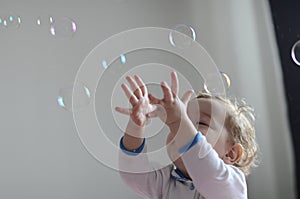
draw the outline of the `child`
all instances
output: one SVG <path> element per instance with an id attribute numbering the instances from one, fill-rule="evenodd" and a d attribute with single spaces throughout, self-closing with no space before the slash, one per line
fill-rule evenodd
<path id="1" fill-rule="evenodd" d="M 217 199 L 247 199 L 247 188 L 245 176 L 249 174 L 251 167 L 255 166 L 257 147 L 255 139 L 255 132 L 250 120 L 247 116 L 253 116 L 250 107 L 244 104 L 240 105 L 234 104 L 229 100 L 202 93 L 195 99 L 190 100 L 193 90 L 187 91 L 180 100 L 178 96 L 178 79 L 176 73 L 172 71 L 171 76 L 172 83 L 170 89 L 166 82 L 162 82 L 161 86 L 164 95 L 163 99 L 158 99 L 148 93 L 145 85 L 139 76 L 130 77 L 126 78 L 130 85 L 131 91 L 125 83 L 121 85 L 132 106 L 131 110 L 117 107 L 116 111 L 130 116 L 130 120 L 127 126 L 126 131 L 120 142 L 121 150 L 119 160 L 121 176 L 127 185 L 135 192 L 145 198 L 157 199 L 161 198 L 182 199 L 196 198 Z M 146 120 L 151 117 L 160 117 L 170 130 L 166 140 L 168 155 L 174 164 L 158 170 L 148 161 L 146 154 L 146 147 L 144 135 Z M 145 172 L 128 172 L 128 169 L 138 169 L 145 167 Z M 210 138 L 209 134 L 217 134 L 217 141 Z M 225 120 L 221 117 L 225 116 Z"/>

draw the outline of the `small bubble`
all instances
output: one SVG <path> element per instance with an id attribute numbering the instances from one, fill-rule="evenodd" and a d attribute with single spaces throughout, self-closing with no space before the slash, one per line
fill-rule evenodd
<path id="1" fill-rule="evenodd" d="M 224 72 L 221 72 L 223 78 L 224 84 L 228 87 L 226 88 L 230 88 L 231 84 L 231 81 L 229 75 Z"/>
<path id="2" fill-rule="evenodd" d="M 37 20 L 37 25 L 40 26 L 41 24 L 41 19 L 39 17 Z"/>
<path id="3" fill-rule="evenodd" d="M 48 29 L 50 28 L 51 22 L 50 17 L 51 19 L 51 17 L 43 15 L 44 16 L 38 16 L 38 17 L 35 22 L 37 23 L 35 24 L 39 27 L 43 27 L 42 26 L 47 28 Z"/>
<path id="4" fill-rule="evenodd" d="M 231 85 L 231 81 L 229 76 L 225 73 L 224 72 L 220 72 L 222 78 L 222 82 L 218 81 L 219 77 L 220 76 L 216 74 L 212 75 L 214 74 L 209 75 L 207 79 L 205 81 L 204 86 L 204 90 L 208 93 L 216 95 L 224 94 L 221 88 L 225 88 L 225 90 L 228 90 Z M 224 85 L 221 85 L 222 84 Z"/>
<path id="5" fill-rule="evenodd" d="M 291 51 L 291 55 L 292 59 L 296 65 L 297 64 L 299 67 L 300 65 L 300 40 L 298 40 L 293 46 Z"/>
<path id="6" fill-rule="evenodd" d="M 196 34 L 193 28 L 184 24 L 178 24 L 180 25 L 176 25 L 174 29 L 169 33 L 169 40 L 172 46 L 180 48 L 185 48 L 191 45 L 192 42 L 195 41 L 196 38 Z"/>
<path id="7" fill-rule="evenodd" d="M 85 109 L 89 104 L 91 100 L 91 95 L 90 91 L 83 83 L 79 82 L 78 84 L 78 82 L 74 84 L 70 84 L 63 88 L 59 89 L 59 94 L 57 99 L 58 105 L 66 110 L 71 112 L 75 111 L 79 111 Z"/>
<path id="8" fill-rule="evenodd" d="M 55 28 L 51 27 L 50 30 L 50 32 L 54 37 L 56 34 Z"/>
<path id="9" fill-rule="evenodd" d="M 120 56 L 121 62 L 122 64 L 126 64 L 126 58 L 124 54 L 121 54 Z"/>
<path id="10" fill-rule="evenodd" d="M 3 21 L 3 25 L 7 28 L 12 29 L 16 29 L 20 27 L 21 23 L 21 17 L 16 15 L 11 14 L 4 16 L 1 20 L 2 23 Z"/>
<path id="11" fill-rule="evenodd" d="M 51 25 L 50 28 L 50 32 L 53 36 L 63 38 L 72 38 L 75 34 L 77 30 L 76 23 L 71 19 L 67 17 L 61 17 L 63 18 L 58 18 L 54 20 L 51 17 L 50 20 Z"/>
<path id="12" fill-rule="evenodd" d="M 108 66 L 106 61 L 104 60 L 103 59 L 102 64 L 103 68 L 106 69 L 107 69 Z"/>

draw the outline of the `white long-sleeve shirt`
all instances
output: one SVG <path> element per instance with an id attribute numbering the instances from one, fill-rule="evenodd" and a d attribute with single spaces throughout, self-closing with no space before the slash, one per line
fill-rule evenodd
<path id="1" fill-rule="evenodd" d="M 225 164 L 218 156 L 216 152 L 206 140 L 203 135 L 200 140 L 184 153 L 181 158 L 192 181 L 184 178 L 178 170 L 175 170 L 172 164 L 161 169 L 155 170 L 155 164 L 149 162 L 146 153 L 146 147 L 143 148 L 141 153 L 134 156 L 124 152 L 124 148 L 120 151 L 119 158 L 120 174 L 125 183 L 136 193 L 144 198 L 155 199 L 218 199 L 247 199 L 247 187 L 245 177 L 242 171 L 234 166 Z M 123 172 L 121 171 L 135 171 L 136 168 L 137 173 Z M 141 173 L 141 167 L 146 171 L 151 171 Z"/>

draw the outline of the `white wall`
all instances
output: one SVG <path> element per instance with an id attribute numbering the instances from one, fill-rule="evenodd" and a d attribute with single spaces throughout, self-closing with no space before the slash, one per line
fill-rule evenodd
<path id="1" fill-rule="evenodd" d="M 208 1 L 200 0 L 162 0 L 108 0 L 84 2 L 67 0 L 63 1 L 6 1 L 0 0 L 0 14 L 12 12 L 22 16 L 22 26 L 16 30 L 6 30 L 0 27 L 0 87 L 1 91 L 0 116 L 0 155 L 1 159 L 0 170 L 0 198 L 103 198 L 110 196 L 110 198 L 138 198 L 124 186 L 120 180 L 117 172 L 99 163 L 85 149 L 78 138 L 71 113 L 58 108 L 56 101 L 59 88 L 73 80 L 80 65 L 87 54 L 99 43 L 112 35 L 131 28 L 153 26 L 170 28 L 179 23 L 191 25 L 197 32 L 197 41 L 201 43 L 210 54 L 220 69 L 230 75 L 232 82 L 231 93 L 243 97 L 256 108 L 257 120 L 257 135 L 262 154 L 262 162 L 249 178 L 249 197 L 257 199 L 270 198 L 295 198 L 292 148 L 286 116 L 286 108 L 282 82 L 280 64 L 272 26 L 270 12 L 267 1 L 235 0 L 226 1 L 214 0 Z M 53 38 L 45 26 L 38 28 L 34 22 L 39 16 L 69 16 L 77 22 L 78 31 L 72 40 L 62 40 Z"/>

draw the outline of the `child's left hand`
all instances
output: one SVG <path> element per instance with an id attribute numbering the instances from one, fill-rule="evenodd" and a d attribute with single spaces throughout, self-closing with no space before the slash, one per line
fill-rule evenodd
<path id="1" fill-rule="evenodd" d="M 161 84 L 161 87 L 164 95 L 163 99 L 158 99 L 153 96 L 149 93 L 149 99 L 151 104 L 153 104 L 157 105 L 157 109 L 153 112 L 149 114 L 150 117 L 154 117 L 158 116 L 170 129 L 172 133 L 177 133 L 179 127 L 182 120 L 189 120 L 189 118 L 187 114 L 187 104 L 191 97 L 194 92 L 193 90 L 189 90 L 183 95 L 181 99 L 179 99 L 178 94 L 179 87 L 178 78 L 176 72 L 172 72 L 171 75 L 171 89 L 168 85 L 164 80 Z"/>

